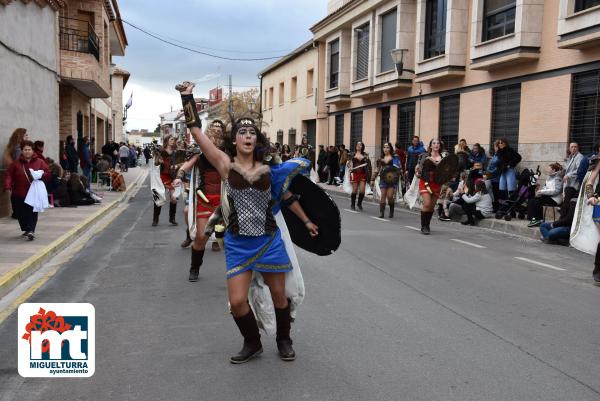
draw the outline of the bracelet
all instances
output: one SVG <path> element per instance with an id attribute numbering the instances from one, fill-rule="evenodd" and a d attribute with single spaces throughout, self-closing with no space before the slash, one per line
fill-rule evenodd
<path id="1" fill-rule="evenodd" d="M 190 128 L 194 127 L 201 128 L 202 126 L 196 107 L 196 103 L 194 98 L 192 94 L 185 95 L 181 95 L 182 103 L 187 127 Z"/>

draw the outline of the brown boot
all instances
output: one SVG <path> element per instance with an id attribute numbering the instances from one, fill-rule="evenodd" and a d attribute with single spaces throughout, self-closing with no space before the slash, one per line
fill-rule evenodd
<path id="1" fill-rule="evenodd" d="M 238 328 L 244 339 L 243 347 L 238 354 L 230 357 L 230 362 L 233 364 L 242 364 L 259 355 L 263 352 L 262 345 L 260 339 L 260 335 L 256 319 L 252 310 L 250 310 L 246 315 L 239 318 L 234 317 L 234 320 Z"/>

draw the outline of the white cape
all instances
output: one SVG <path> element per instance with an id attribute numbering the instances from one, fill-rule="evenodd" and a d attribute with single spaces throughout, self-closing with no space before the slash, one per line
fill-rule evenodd
<path id="1" fill-rule="evenodd" d="M 152 164 L 150 171 L 150 187 L 152 192 L 155 205 L 159 207 L 164 205 L 167 199 L 166 196 L 166 190 L 160 178 L 160 166 Z"/>
<path id="2" fill-rule="evenodd" d="M 30 172 L 33 179 L 31 183 L 24 202 L 29 205 L 33 207 L 33 212 L 42 212 L 49 207 L 48 196 L 45 184 L 41 181 L 44 171 L 42 170 L 37 170 L 29 169 Z"/>
<path id="3" fill-rule="evenodd" d="M 597 224 L 592 220 L 593 206 L 588 204 L 584 189 L 591 173 L 589 171 L 582 183 L 582 189 L 579 194 L 576 207 L 570 235 L 570 245 L 582 252 L 595 255 L 598 243 L 600 242 L 600 233 Z M 592 183 L 595 188 L 597 181 Z"/>

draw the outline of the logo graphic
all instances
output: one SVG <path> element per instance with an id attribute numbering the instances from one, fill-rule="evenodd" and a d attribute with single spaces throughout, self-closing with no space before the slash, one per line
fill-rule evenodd
<path id="1" fill-rule="evenodd" d="M 92 304 L 84 303 L 26 303 L 19 306 L 18 313 L 18 366 L 19 374 L 24 377 L 90 377 L 94 374 L 95 366 L 95 310 Z"/>

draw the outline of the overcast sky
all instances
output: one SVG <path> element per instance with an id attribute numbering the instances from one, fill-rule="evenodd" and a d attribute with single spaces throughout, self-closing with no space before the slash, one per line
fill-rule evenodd
<path id="1" fill-rule="evenodd" d="M 189 0 L 165 1 L 121 0 L 119 4 L 122 19 L 148 31 L 184 46 L 205 52 L 233 58 L 257 58 L 282 56 L 311 38 L 309 27 L 326 15 L 327 0 Z M 127 130 L 146 128 L 153 131 L 159 121 L 158 114 L 181 107 L 179 97 L 173 88 L 177 82 L 188 79 L 197 82 L 195 95 L 207 97 L 209 88 L 227 84 L 228 74 L 233 74 L 233 85 L 259 86 L 257 72 L 277 60 L 257 61 L 233 61 L 221 60 L 183 50 L 161 42 L 125 24 L 128 45 L 125 57 L 114 57 L 113 62 L 130 72 L 131 76 L 124 90 L 123 97 L 124 105 L 133 91 L 133 106 L 128 110 Z"/>

